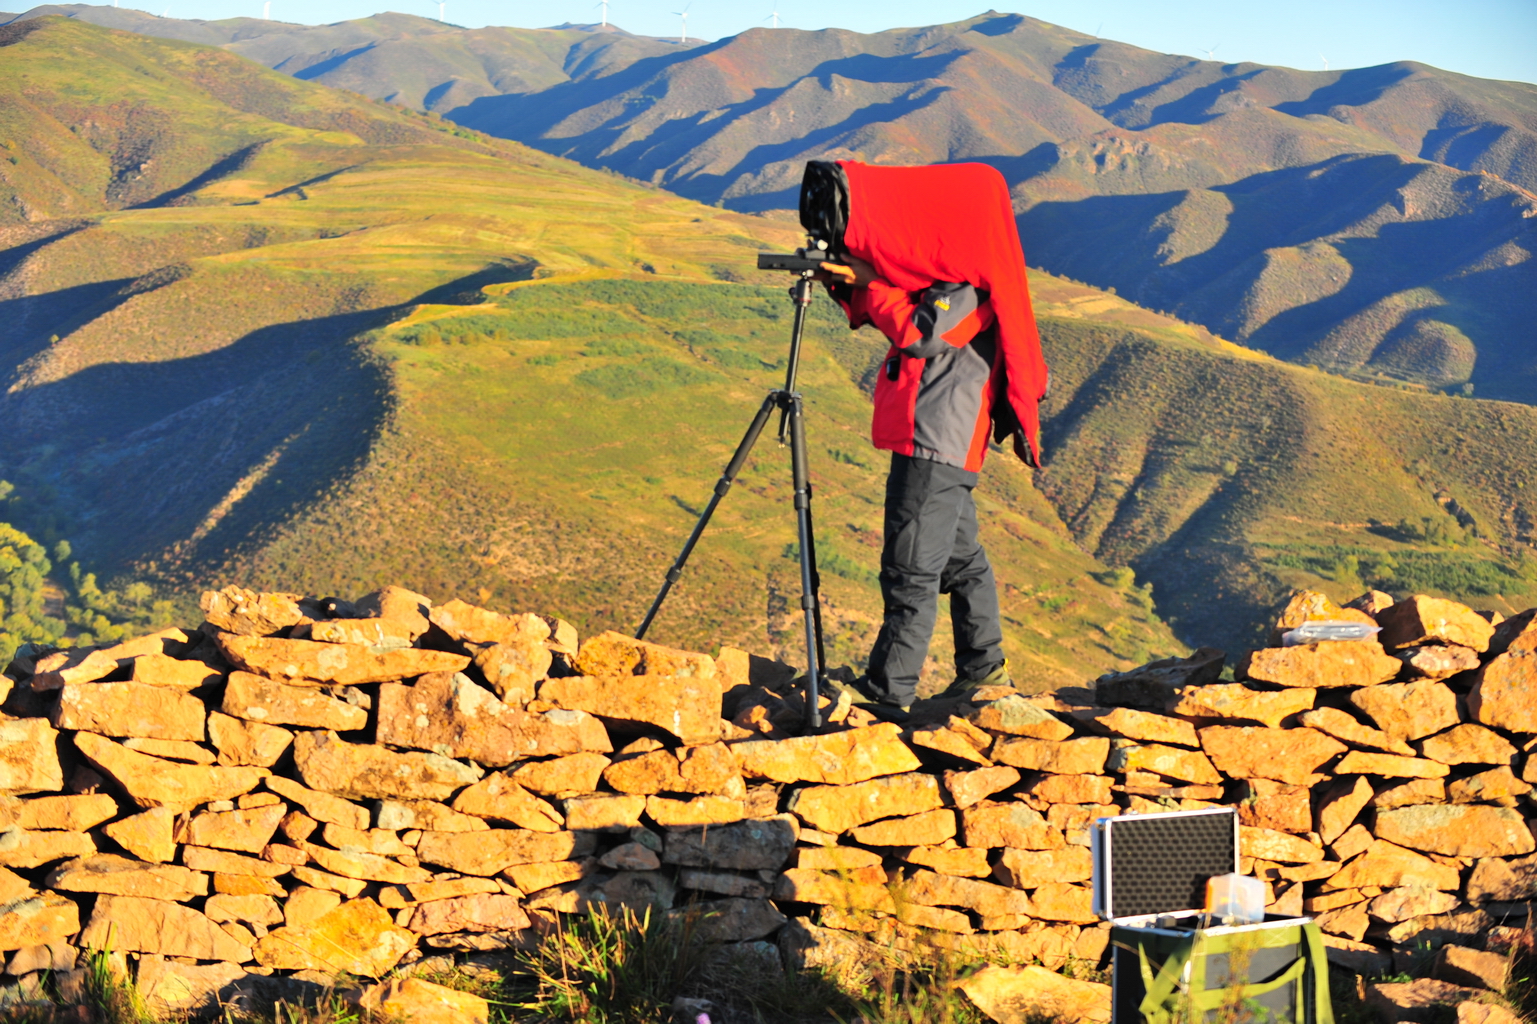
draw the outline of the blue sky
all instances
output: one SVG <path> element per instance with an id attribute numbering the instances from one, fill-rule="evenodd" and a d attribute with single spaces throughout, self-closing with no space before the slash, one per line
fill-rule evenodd
<path id="1" fill-rule="evenodd" d="M 1214 47 L 1216 58 L 1229 62 L 1250 61 L 1309 69 L 1360 67 L 1408 59 L 1471 75 L 1537 83 L 1537 0 L 1084 0 L 1038 0 L 1008 8 L 1046 21 L 1155 50 L 1197 56 Z M 712 40 L 768 23 L 777 6 L 782 26 L 806 29 L 838 27 L 865 32 L 959 20 L 982 12 L 986 0 L 777 0 L 626 0 L 611 0 L 610 19 L 629 31 L 650 35 L 677 34 L 681 20 L 673 14 L 687 2 L 689 35 Z M 466 26 L 509 25 L 528 27 L 599 20 L 594 0 L 446 0 L 446 20 Z M 381 10 L 377 0 L 272 0 L 273 18 L 314 24 L 361 17 Z M 130 0 L 125 4 L 161 13 L 168 2 L 172 17 L 216 18 L 259 14 L 263 0 Z M 436 17 L 436 0 L 392 0 L 387 8 Z"/>

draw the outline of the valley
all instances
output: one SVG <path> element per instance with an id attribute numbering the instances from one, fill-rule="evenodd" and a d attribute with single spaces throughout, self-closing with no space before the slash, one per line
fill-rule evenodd
<path id="1" fill-rule="evenodd" d="M 354 596 L 387 582 L 506 609 L 537 607 L 567 617 L 583 632 L 634 627 L 763 393 L 782 379 L 788 281 L 751 270 L 754 253 L 797 243 L 793 216 L 705 191 L 716 207 L 660 190 L 640 163 L 600 170 L 448 120 L 266 69 L 229 51 L 46 16 L 0 27 L 0 225 L 0 476 L 17 487 L 8 517 L 47 546 L 64 537 L 104 580 L 141 578 L 175 601 L 217 582 Z M 1032 690 L 1065 684 L 1207 643 L 1236 648 L 1276 599 L 1305 584 L 1344 600 L 1368 586 L 1440 594 L 1506 613 L 1535 602 L 1537 412 L 1476 376 L 1504 350 L 1476 339 L 1475 393 L 1369 370 L 1328 374 L 1308 349 L 1263 351 L 1264 308 L 1251 331 L 1140 294 L 1137 273 L 1165 273 L 1171 253 L 1240 271 L 1257 251 L 1280 284 L 1335 266 L 1317 246 L 1294 260 L 1271 242 L 1323 228 L 1286 222 L 1286 207 L 1261 190 L 1232 207 L 1264 228 L 1253 242 L 1228 241 L 1208 199 L 1133 195 L 1068 200 L 1064 177 L 1031 177 L 1013 163 L 1028 254 L 1061 274 L 1031 272 L 1055 387 L 1045 411 L 1047 463 L 1037 474 L 994 452 L 978 495 L 988 547 L 1000 571 L 1010 659 Z M 813 473 L 834 662 L 859 662 L 880 618 L 876 585 L 883 458 L 867 445 L 867 389 L 885 343 L 848 330 L 817 300 L 802 380 L 812 408 Z M 655 639 L 684 646 L 727 642 L 794 658 L 797 590 L 785 452 L 764 441 L 656 627 Z M 1509 299 L 1485 310 L 1510 351 L 1502 376 L 1514 396 L 1530 346 L 1507 326 L 1532 295 L 1522 234 L 1493 243 L 1512 223 L 1530 233 L 1520 190 L 1495 176 L 1397 155 L 1358 156 L 1309 150 L 1343 174 L 1373 160 L 1410 168 L 1430 197 L 1463 197 L 1432 225 L 1468 242 L 1437 265 L 1436 296 L 1396 300 L 1422 353 L 1432 351 L 1453 278 L 1468 309 L 1491 287 Z M 1403 279 L 1389 222 L 1366 211 L 1336 249 L 1373 266 L 1372 303 L 1388 302 Z M 1027 33 L 1005 18 L 933 30 L 934 45 L 963 36 L 1019 44 Z M 722 54 L 738 41 L 609 65 L 594 81 Z M 1123 257 L 1109 282 L 1092 261 L 1090 237 Z M 1139 226 L 1158 221 L 1172 249 L 1137 242 Z M 1070 210 L 1113 210 L 1093 237 Z M 927 685 L 944 685 L 945 649 L 937 643 Z M 1191 196 L 1229 187 L 1200 176 L 1184 179 Z M 847 38 L 849 69 L 878 74 Z M 1062 242 L 1030 238 L 1039 223 Z"/>

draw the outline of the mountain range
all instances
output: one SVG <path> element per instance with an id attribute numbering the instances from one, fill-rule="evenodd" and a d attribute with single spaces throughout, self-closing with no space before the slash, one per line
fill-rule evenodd
<path id="1" fill-rule="evenodd" d="M 1001 168 L 1013 188 L 1027 253 L 1035 264 L 1117 292 L 1278 356 L 1355 378 L 1537 402 L 1537 357 L 1530 342 L 1537 305 L 1532 253 L 1537 183 L 1537 85 L 1475 79 L 1410 62 L 1320 73 L 1161 54 L 1011 14 L 988 13 L 958 23 L 876 33 L 755 29 L 713 43 L 689 44 L 584 28 L 467 30 L 398 13 L 316 28 L 255 21 L 187 22 L 109 8 L 74 5 L 37 8 L 144 32 L 218 45 L 288 73 L 445 116 L 458 123 L 662 186 L 686 197 L 746 211 L 792 207 L 805 159 L 851 157 L 887 164 L 981 159 Z"/>
<path id="2" fill-rule="evenodd" d="M 762 30 L 695 47 L 581 28 L 465 31 L 399 15 L 312 29 L 250 21 L 187 23 L 107 8 L 53 8 L 0 28 L 0 472 L 26 498 L 15 517 L 46 540 L 68 535 L 84 563 L 183 595 L 213 581 L 354 595 L 386 582 L 566 615 L 584 629 L 632 627 L 756 403 L 782 372 L 786 282 L 751 270 L 753 252 L 796 241 L 773 166 L 836 151 L 874 159 L 988 158 L 1013 182 L 1026 241 L 1034 288 L 1055 385 L 1045 413 L 1047 465 L 1036 473 L 992 457 L 979 500 L 1003 589 L 1009 654 L 1032 684 L 1057 684 L 1204 642 L 1236 647 L 1253 639 L 1252 624 L 1293 585 L 1347 597 L 1365 587 L 1440 593 L 1506 612 L 1537 595 L 1537 409 L 1516 401 L 1533 335 L 1514 319 L 1531 299 L 1532 201 L 1492 132 L 1440 154 L 1465 168 L 1387 147 L 1409 118 L 1372 105 L 1459 82 L 1424 68 L 1388 82 L 1350 117 L 1280 109 L 1346 80 L 1150 55 L 1009 15 L 876 36 Z M 866 443 L 867 391 L 885 345 L 867 331 L 849 333 L 818 300 L 804 374 L 812 406 L 823 565 L 837 657 L 857 661 L 877 620 L 880 461 Z M 725 641 L 793 656 L 795 586 L 779 451 L 765 442 L 658 627 L 658 639 L 698 645 Z M 422 99 L 445 83 L 438 66 L 470 51 L 528 52 L 522 85 L 426 111 L 325 84 L 363 70 L 383 32 L 412 52 Z M 1477 397 L 1463 397 L 1460 379 L 1328 363 L 1282 327 L 1312 315 L 1343 351 L 1369 327 L 1429 352 L 1468 351 Z M 1249 334 L 1138 289 L 1179 287 L 1252 318 Z M 1488 94 L 1467 115 L 1516 121 L 1530 87 L 1468 80 Z M 229 51 L 259 46 L 288 75 Z M 1475 299 L 1485 321 L 1455 319 Z M 89 23 L 122 16 L 134 32 Z M 1504 364 L 1504 384 L 1478 375 Z"/>

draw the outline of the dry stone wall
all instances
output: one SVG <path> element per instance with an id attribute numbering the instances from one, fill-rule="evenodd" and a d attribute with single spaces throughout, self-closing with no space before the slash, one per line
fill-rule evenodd
<path id="1" fill-rule="evenodd" d="M 846 969 L 884 951 L 934 947 L 1046 965 L 1103 957 L 1108 933 L 1091 912 L 1089 829 L 1097 817 L 1236 804 L 1242 821 L 1242 869 L 1263 879 L 1272 912 L 1317 917 L 1336 960 L 1364 974 L 1405 968 L 1425 957 L 1448 992 L 1502 985 L 1495 969 L 1537 886 L 1531 798 L 1537 767 L 1537 626 L 1532 612 L 1497 622 L 1447 601 L 1367 595 L 1345 610 L 1302 592 L 1281 615 L 1277 633 L 1312 619 L 1356 619 L 1381 627 L 1378 640 L 1267 647 L 1227 665 L 1215 650 L 1101 678 L 1096 685 L 1028 697 L 996 686 L 961 700 L 920 702 L 908 724 L 883 723 L 847 703 L 826 703 L 827 732 L 803 736 L 793 669 L 728 648 L 713 658 L 604 634 L 581 640 L 567 623 L 535 614 L 507 615 L 390 588 L 353 603 L 229 589 L 203 595 L 204 622 L 101 650 L 21 651 L 7 670 L 0 740 L 0 934 L 8 976 L 25 987 L 41 971 L 76 972 L 82 949 L 127 953 L 150 1004 L 177 1009 L 290 976 L 381 975 L 436 951 L 494 951 L 533 941 L 561 915 L 601 906 L 697 914 L 702 935 L 718 943 L 774 943 L 787 960 Z"/>

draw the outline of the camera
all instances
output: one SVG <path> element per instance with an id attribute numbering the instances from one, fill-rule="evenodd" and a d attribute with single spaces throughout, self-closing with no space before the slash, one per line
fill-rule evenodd
<path id="1" fill-rule="evenodd" d="M 759 254 L 757 267 L 761 270 L 777 270 L 801 273 L 819 270 L 824 262 L 842 263 L 844 234 L 848 222 L 849 192 L 846 173 L 835 161 L 809 161 L 806 168 L 799 199 L 799 219 L 808 236 L 808 245 L 792 254 Z"/>

